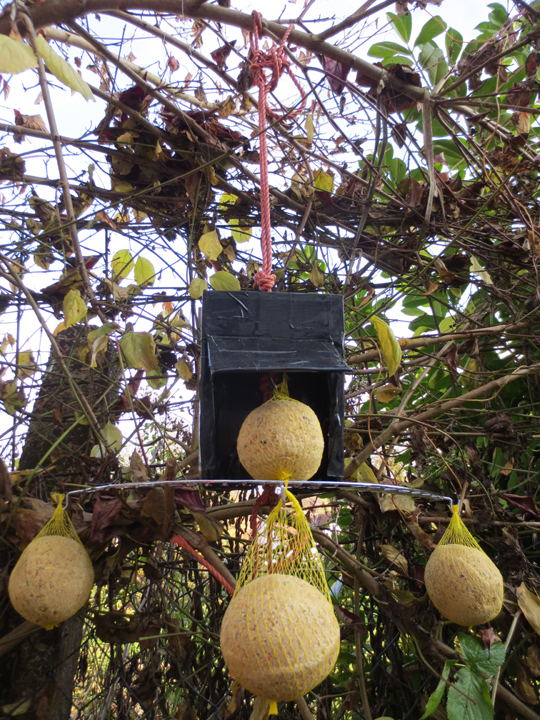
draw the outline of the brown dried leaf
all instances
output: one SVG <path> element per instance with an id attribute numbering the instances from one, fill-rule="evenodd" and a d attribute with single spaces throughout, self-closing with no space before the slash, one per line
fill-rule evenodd
<path id="1" fill-rule="evenodd" d="M 3 460 L 0 457 L 0 499 L 9 502 L 12 496 L 12 484 L 10 474 Z"/>
<path id="2" fill-rule="evenodd" d="M 160 526 L 163 524 L 165 516 L 165 509 L 164 492 L 163 488 L 157 487 L 153 487 L 144 498 L 142 506 L 141 515 L 150 517 Z"/>
<path id="3" fill-rule="evenodd" d="M 133 474 L 133 478 L 134 482 L 148 482 L 149 480 L 148 470 L 143 461 L 141 457 L 136 450 L 134 450 L 130 459 L 130 467 Z"/>
<path id="4" fill-rule="evenodd" d="M 532 645 L 528 648 L 527 655 L 527 659 L 526 661 L 530 671 L 534 677 L 540 677 L 540 648 L 536 645 Z"/>
<path id="5" fill-rule="evenodd" d="M 233 684 L 231 688 L 231 700 L 225 712 L 224 720 L 227 720 L 239 710 L 244 698 L 244 689 L 237 680 L 234 680 Z"/>
<path id="6" fill-rule="evenodd" d="M 538 634 L 540 634 L 540 599 L 526 588 L 525 584 L 522 582 L 520 586 L 516 589 L 516 593 L 519 606 L 534 631 Z"/>

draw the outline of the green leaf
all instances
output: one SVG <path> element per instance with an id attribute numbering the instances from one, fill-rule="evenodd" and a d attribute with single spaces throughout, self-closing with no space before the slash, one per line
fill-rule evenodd
<path id="1" fill-rule="evenodd" d="M 127 331 L 121 338 L 119 342 L 122 353 L 125 366 L 138 369 L 143 369 L 150 372 L 156 369 L 158 365 L 158 359 L 155 354 L 155 343 L 151 334 L 147 332 L 137 332 Z"/>
<path id="2" fill-rule="evenodd" d="M 252 228 L 249 226 L 244 226 L 240 227 L 240 220 L 236 219 L 230 219 L 228 223 L 231 229 L 232 237 L 236 243 L 240 243 L 248 241 L 251 237 L 252 233 Z"/>
<path id="3" fill-rule="evenodd" d="M 419 61 L 422 67 L 427 70 L 431 81 L 435 86 L 446 74 L 448 71 L 448 66 L 444 57 L 444 53 L 440 48 L 429 43 L 421 45 L 421 50 L 419 56 Z"/>
<path id="4" fill-rule="evenodd" d="M 37 67 L 37 59 L 32 50 L 26 43 L 14 39 L 6 35 L 0 35 L 0 73 L 16 74 L 22 72 L 27 69 Z"/>
<path id="5" fill-rule="evenodd" d="M 485 680 L 467 667 L 458 669 L 456 684 L 450 688 L 448 695 L 447 708 L 448 720 L 492 720 L 494 713 L 490 697 L 489 688 Z M 462 691 L 465 695 L 458 692 L 456 688 Z M 476 704 L 472 703 L 468 698 L 472 699 Z"/>
<path id="6" fill-rule="evenodd" d="M 114 425 L 109 421 L 106 426 L 102 430 L 104 437 L 109 447 L 114 450 L 117 451 L 121 450 L 122 445 L 123 441 L 123 437 L 121 431 Z"/>
<path id="7" fill-rule="evenodd" d="M 111 262 L 112 269 L 115 281 L 127 277 L 133 268 L 133 263 L 132 256 L 129 250 L 119 250 L 114 255 Z"/>
<path id="8" fill-rule="evenodd" d="M 151 262 L 143 257 L 139 256 L 135 264 L 134 273 L 135 280 L 139 286 L 143 287 L 148 285 L 152 285 L 155 277 L 155 271 Z"/>
<path id="9" fill-rule="evenodd" d="M 388 324 L 375 315 L 370 319 L 376 331 L 381 348 L 383 359 L 388 368 L 388 372 L 389 376 L 394 375 L 401 361 L 402 352 L 398 342 L 393 332 Z"/>
<path id="10" fill-rule="evenodd" d="M 394 28 L 399 36 L 407 43 L 409 42 L 411 36 L 412 26 L 412 15 L 409 13 L 402 15 L 397 15 L 390 12 L 386 14 L 388 19 L 394 26 Z"/>
<path id="11" fill-rule="evenodd" d="M 109 336 L 115 331 L 120 329 L 118 325 L 114 323 L 104 323 L 101 327 L 91 330 L 88 334 L 87 338 L 88 344 L 99 338 L 105 336 Z"/>
<path id="12" fill-rule="evenodd" d="M 191 281 L 189 288 L 189 294 L 192 299 L 198 299 L 202 297 L 203 293 L 208 287 L 207 283 L 204 279 L 200 278 L 196 278 Z"/>
<path id="13" fill-rule="evenodd" d="M 502 5 L 498 3 L 492 3 L 488 6 L 493 9 L 489 16 L 489 21 L 499 29 L 504 25 L 508 18 L 508 14 L 506 8 Z"/>
<path id="14" fill-rule="evenodd" d="M 396 185 L 400 183 L 405 177 L 407 173 L 407 167 L 404 161 L 399 158 L 392 158 L 387 164 L 392 180 Z"/>
<path id="15" fill-rule="evenodd" d="M 458 31 L 453 28 L 449 28 L 446 33 L 445 38 L 445 42 L 448 59 L 452 64 L 456 62 L 460 54 L 463 47 L 463 37 Z"/>
<path id="16" fill-rule="evenodd" d="M 469 667 L 479 673 L 484 673 L 490 676 L 495 675 L 504 662 L 506 651 L 503 642 L 496 642 L 492 644 L 490 648 L 486 648 L 483 642 L 479 639 L 463 633 L 459 633 L 458 638 L 462 654 Z"/>
<path id="17" fill-rule="evenodd" d="M 94 100 L 93 94 L 89 86 L 82 78 L 65 60 L 55 53 L 43 36 L 38 34 L 36 40 L 36 48 L 38 53 L 45 62 L 49 71 L 63 83 L 71 89 L 80 93 L 87 100 Z"/>
<path id="18" fill-rule="evenodd" d="M 210 277 L 210 284 L 215 291 L 237 291 L 241 290 L 239 281 L 230 273 L 226 271 L 219 271 Z"/>
<path id="19" fill-rule="evenodd" d="M 73 289 L 68 292 L 63 301 L 64 323 L 66 328 L 70 327 L 81 321 L 87 314 L 88 310 L 86 304 L 82 298 L 79 290 Z"/>
<path id="20" fill-rule="evenodd" d="M 445 689 L 447 685 L 446 681 L 448 680 L 450 669 L 457 664 L 457 660 L 446 660 L 442 673 L 442 678 L 439 682 L 437 687 L 428 700 L 425 711 L 420 720 L 424 720 L 434 713 L 437 709 L 443 697 Z"/>
<path id="21" fill-rule="evenodd" d="M 207 259 L 213 261 L 217 261 L 218 256 L 220 255 L 223 249 L 216 230 L 213 230 L 202 235 L 198 243 L 200 251 L 204 254 Z"/>
<path id="22" fill-rule="evenodd" d="M 453 140 L 437 139 L 433 139 L 433 150 L 435 155 L 443 153 L 450 170 L 460 165 L 464 165 L 465 161 L 457 146 L 456 142 Z"/>
<path id="23" fill-rule="evenodd" d="M 396 54 L 401 53 L 405 55 L 412 55 L 411 51 L 407 48 L 399 44 L 387 41 L 384 41 L 371 46 L 367 54 L 372 57 L 387 58 L 392 58 L 396 56 Z"/>
<path id="24" fill-rule="evenodd" d="M 167 385 L 168 380 L 167 373 L 163 367 L 159 366 L 154 371 L 150 371 L 146 373 L 146 380 L 149 385 L 154 389 L 158 389 Z"/>
<path id="25" fill-rule="evenodd" d="M 446 30 L 447 26 L 446 22 L 439 16 L 431 17 L 422 28 L 415 42 L 415 46 L 419 46 L 431 41 Z"/>

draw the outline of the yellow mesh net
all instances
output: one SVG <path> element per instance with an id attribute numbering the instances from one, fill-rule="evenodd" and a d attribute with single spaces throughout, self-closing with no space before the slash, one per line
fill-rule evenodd
<path id="1" fill-rule="evenodd" d="M 248 551 L 236 586 L 235 597 L 246 584 L 261 576 L 273 574 L 292 575 L 308 582 L 321 592 L 331 604 L 331 598 L 324 570 L 306 517 L 299 502 L 286 488 L 285 493 L 288 503 L 285 508 L 281 498 L 266 520 L 260 527 Z"/>
<path id="2" fill-rule="evenodd" d="M 58 504 L 52 517 L 35 538 L 36 539 L 46 536 L 57 536 L 68 537 L 78 542 L 82 545 L 81 541 L 68 515 L 63 506 L 64 494 L 53 493 L 53 500 Z"/>
<path id="3" fill-rule="evenodd" d="M 459 505 L 452 505 L 452 511 L 453 515 L 445 532 L 438 544 L 439 546 L 443 545 L 454 544 L 462 545 L 475 548 L 483 552 L 482 549 L 465 525 L 459 515 Z"/>
<path id="4" fill-rule="evenodd" d="M 269 699 L 269 715 L 277 714 L 277 701 L 292 701 L 303 695 L 321 682 L 333 670 L 339 650 L 340 635 L 323 566 L 306 517 L 299 502 L 285 486 L 285 505 L 282 497 L 265 522 L 261 524 L 246 555 L 236 587 L 234 596 L 222 625 L 222 647 L 227 664 L 234 677 L 255 695 Z M 256 648 L 252 655 L 246 654 L 245 647 Z"/>

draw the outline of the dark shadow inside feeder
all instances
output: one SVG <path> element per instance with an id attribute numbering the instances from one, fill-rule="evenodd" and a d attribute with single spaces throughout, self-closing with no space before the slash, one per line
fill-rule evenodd
<path id="1" fill-rule="evenodd" d="M 212 379 L 216 410 L 216 461 L 216 476 L 225 479 L 247 479 L 251 477 L 240 463 L 236 447 L 238 435 L 243 422 L 251 411 L 263 404 L 264 400 L 260 385 L 262 373 L 216 373 Z M 325 480 L 334 474 L 331 458 L 332 454 L 332 435 L 335 430 L 335 412 L 330 415 L 333 404 L 331 400 L 335 395 L 335 382 L 344 382 L 341 373 L 315 372 L 288 372 L 288 385 L 290 397 L 307 405 L 314 411 L 320 422 L 325 443 L 321 465 L 311 480 Z"/>

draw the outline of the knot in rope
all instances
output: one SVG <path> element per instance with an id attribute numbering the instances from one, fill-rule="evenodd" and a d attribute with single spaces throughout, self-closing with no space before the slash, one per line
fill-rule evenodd
<path id="1" fill-rule="evenodd" d="M 271 230 L 271 213 L 268 175 L 266 113 L 277 120 L 287 117 L 294 117 L 303 111 L 306 101 L 306 96 L 290 68 L 290 62 L 285 56 L 285 46 L 290 33 L 294 26 L 291 24 L 285 33 L 278 48 L 273 44 L 268 53 L 259 48 L 259 40 L 263 33 L 262 16 L 259 12 L 253 10 L 253 31 L 250 37 L 250 50 L 251 70 L 255 83 L 259 89 L 259 99 L 260 179 L 261 225 L 262 268 L 255 275 L 254 282 L 261 290 L 270 292 L 275 282 L 276 277 L 271 273 L 272 263 Z M 271 110 L 267 107 L 266 96 L 276 88 L 283 71 L 287 71 L 301 95 L 302 99 L 300 107 L 280 118 Z M 271 75 L 267 81 L 265 70 L 271 70 Z"/>

